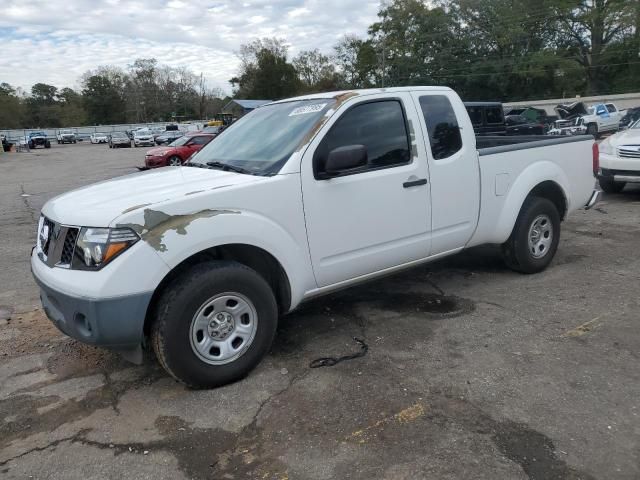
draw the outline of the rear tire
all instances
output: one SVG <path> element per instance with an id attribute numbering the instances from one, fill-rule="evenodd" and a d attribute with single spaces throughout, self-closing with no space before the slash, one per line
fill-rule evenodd
<path id="1" fill-rule="evenodd" d="M 246 376 L 268 352 L 276 332 L 278 313 L 275 297 L 267 282 L 255 271 L 239 263 L 226 261 L 209 261 L 194 266 L 176 277 L 167 285 L 156 304 L 151 332 L 151 342 L 159 362 L 171 376 L 193 388 L 212 388 L 236 381 Z M 215 345 L 226 343 L 229 348 L 221 349 Z M 240 299 L 240 305 L 232 300 L 225 300 L 229 297 Z M 221 305 L 210 307 L 211 303 L 221 301 Z M 233 312 L 239 305 L 247 310 L 241 310 Z M 198 321 L 204 317 L 205 326 Z M 243 341 L 236 346 L 239 337 Z M 223 318 L 222 323 L 217 322 L 218 318 Z"/>
<path id="2" fill-rule="evenodd" d="M 525 201 L 518 216 L 516 223 L 509 239 L 502 245 L 503 257 L 508 267 L 519 272 L 528 274 L 537 273 L 545 269 L 551 262 L 557 250 L 560 237 L 560 215 L 555 205 L 549 200 L 545 198 L 530 196 Z"/>
<path id="3" fill-rule="evenodd" d="M 620 193 L 624 188 L 626 184 L 625 182 L 617 182 L 613 180 L 606 179 L 601 177 L 599 179 L 599 183 L 603 191 L 610 194 L 616 193 Z"/>

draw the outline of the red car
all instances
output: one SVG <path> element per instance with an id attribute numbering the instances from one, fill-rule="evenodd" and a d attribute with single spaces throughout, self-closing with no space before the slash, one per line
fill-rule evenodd
<path id="1" fill-rule="evenodd" d="M 176 140 L 167 146 L 153 148 L 147 151 L 145 157 L 145 166 L 148 168 L 155 168 L 167 166 L 179 166 L 186 162 L 189 157 L 209 143 L 217 135 L 197 132 L 196 133 L 188 134 Z"/>

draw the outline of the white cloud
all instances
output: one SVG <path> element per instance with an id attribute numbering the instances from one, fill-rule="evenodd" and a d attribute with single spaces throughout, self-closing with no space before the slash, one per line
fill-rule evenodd
<path id="1" fill-rule="evenodd" d="M 301 50 L 317 48 L 328 54 L 338 38 L 345 34 L 365 35 L 367 28 L 376 18 L 380 0 L 249 0 L 242 3 L 231 0 L 172 0 L 161 2 L 154 0 L 120 1 L 116 0 L 67 0 L 63 2 L 31 0 L 26 6 L 24 0 L 4 0 L 0 22 L 0 41 L 3 46 L 0 56 L 0 80 L 26 88 L 39 81 L 60 86 L 76 86 L 81 74 L 100 65 L 111 64 L 125 67 L 139 57 L 156 57 L 161 63 L 173 66 L 186 66 L 197 73 L 203 72 L 211 85 L 230 91 L 228 81 L 236 72 L 238 61 L 234 54 L 242 44 L 264 36 L 277 36 L 289 44 L 291 57 Z"/>

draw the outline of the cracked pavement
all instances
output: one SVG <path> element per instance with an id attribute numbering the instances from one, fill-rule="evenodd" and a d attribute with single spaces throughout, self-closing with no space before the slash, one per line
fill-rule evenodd
<path id="1" fill-rule="evenodd" d="M 39 209 L 50 197 L 74 187 L 132 172 L 142 161 L 144 149 L 110 150 L 103 145 L 54 145 L 50 150 L 0 156 L 0 477 L 46 479 L 124 478 L 183 479 L 460 479 L 640 479 L 640 310 L 638 292 L 640 261 L 635 253 L 640 243 L 640 187 L 628 188 L 623 194 L 606 196 L 597 209 L 578 212 L 564 224 L 559 252 L 549 270 L 534 276 L 517 275 L 503 267 L 495 247 L 484 247 L 310 302 L 282 319 L 271 354 L 247 379 L 214 391 L 191 391 L 167 376 L 149 354 L 142 366 L 133 366 L 112 353 L 80 344 L 59 333 L 42 314 L 28 264 Z M 352 337 L 363 338 L 369 346 L 368 355 L 330 367 L 310 369 L 308 364 L 315 358 L 350 354 L 359 350 Z"/>

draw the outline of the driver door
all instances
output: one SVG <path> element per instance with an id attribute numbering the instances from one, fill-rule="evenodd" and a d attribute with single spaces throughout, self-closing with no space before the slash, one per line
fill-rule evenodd
<path id="1" fill-rule="evenodd" d="M 313 141 L 303 157 L 301 169 L 303 201 L 310 252 L 314 272 L 318 286 L 323 287 L 404 264 L 427 257 L 430 252 L 430 235 L 431 211 L 427 161 L 424 143 L 415 139 L 414 125 L 419 125 L 416 111 L 409 95 L 402 93 L 393 98 L 382 95 L 367 96 L 344 105 Z M 366 165 L 329 175 L 324 169 L 328 153 L 341 147 L 366 147 L 367 157 Z"/>

